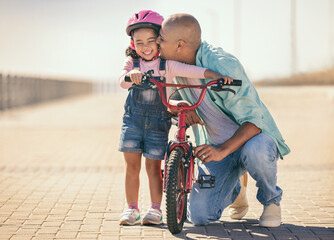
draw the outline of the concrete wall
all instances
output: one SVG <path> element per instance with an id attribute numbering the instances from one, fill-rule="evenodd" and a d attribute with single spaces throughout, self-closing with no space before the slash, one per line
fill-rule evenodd
<path id="1" fill-rule="evenodd" d="M 34 104 L 46 101 L 68 97 L 73 96 L 86 94 L 90 94 L 92 91 L 92 83 L 88 82 L 70 81 L 51 79 L 34 78 L 30 77 L 14 76 L 7 75 L 7 76 L 0 74 L 0 111 L 13 108 L 31 104 Z"/>

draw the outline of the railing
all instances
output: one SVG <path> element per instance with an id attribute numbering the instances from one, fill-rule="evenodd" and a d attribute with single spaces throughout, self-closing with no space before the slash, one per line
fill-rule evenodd
<path id="1" fill-rule="evenodd" d="M 86 94 L 90 94 L 92 91 L 92 83 L 88 82 L 73 81 L 49 79 L 15 76 L 4 76 L 0 73 L 0 111 L 27 105 L 34 104 L 41 102 L 57 99 L 73 96 Z"/>

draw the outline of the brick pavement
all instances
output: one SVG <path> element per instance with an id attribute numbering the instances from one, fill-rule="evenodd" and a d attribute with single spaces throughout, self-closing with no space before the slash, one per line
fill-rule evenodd
<path id="1" fill-rule="evenodd" d="M 119 217 L 125 206 L 123 162 L 122 156 L 117 150 L 122 104 L 125 95 L 115 95 L 113 96 L 95 96 L 66 100 L 24 108 L 0 114 L 0 239 L 137 239 L 334 239 L 334 167 L 330 152 L 326 152 L 328 160 L 319 160 L 320 164 L 303 164 L 298 155 L 279 162 L 278 184 L 283 188 L 282 212 L 283 224 L 278 228 L 258 228 L 258 219 L 263 209 L 256 199 L 256 190 L 254 181 L 250 179 L 247 192 L 251 208 L 245 218 L 239 221 L 229 219 L 225 212 L 220 220 L 205 227 L 195 227 L 186 222 L 183 233 L 172 236 L 165 225 L 156 227 L 144 226 L 120 227 L 118 223 Z M 272 109 L 280 124 L 289 129 L 286 113 L 270 102 L 268 96 L 274 94 L 267 89 L 260 93 L 269 102 L 268 107 Z M 144 168 L 141 173 L 140 208 L 145 212 L 149 206 L 149 195 Z M 287 132 L 288 138 L 292 139 L 291 133 Z"/>

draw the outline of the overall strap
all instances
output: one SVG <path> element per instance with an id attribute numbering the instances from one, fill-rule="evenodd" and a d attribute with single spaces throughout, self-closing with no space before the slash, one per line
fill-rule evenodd
<path id="1" fill-rule="evenodd" d="M 166 75 L 166 60 L 162 58 L 160 58 L 159 73 L 160 77 L 160 81 L 162 82 L 166 82 L 165 73 Z M 163 90 L 166 98 L 167 98 L 167 94 L 166 87 L 164 87 Z"/>
<path id="2" fill-rule="evenodd" d="M 166 71 L 166 60 L 162 58 L 160 58 L 159 73 L 160 77 L 161 76 L 161 80 L 163 80 L 162 78 L 164 78 Z"/>
<path id="3" fill-rule="evenodd" d="M 133 68 L 139 70 L 140 70 L 140 63 L 139 58 L 133 58 Z"/>

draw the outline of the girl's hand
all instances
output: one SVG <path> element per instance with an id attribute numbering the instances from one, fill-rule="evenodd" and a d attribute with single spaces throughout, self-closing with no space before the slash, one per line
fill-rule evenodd
<path id="1" fill-rule="evenodd" d="M 221 77 L 219 77 L 224 79 L 224 84 L 231 84 L 229 83 L 233 82 L 233 78 L 226 76 L 221 75 Z"/>
<path id="2" fill-rule="evenodd" d="M 223 78 L 224 80 L 224 84 L 231 84 L 229 83 L 233 82 L 233 78 L 226 76 L 224 76 L 216 72 L 209 70 L 211 69 L 206 69 L 204 73 L 204 77 L 208 79 L 218 79 Z"/>
<path id="3" fill-rule="evenodd" d="M 137 85 L 140 85 L 142 81 L 142 73 L 138 70 L 135 69 L 131 71 L 127 74 L 131 79 L 131 81 Z"/>

